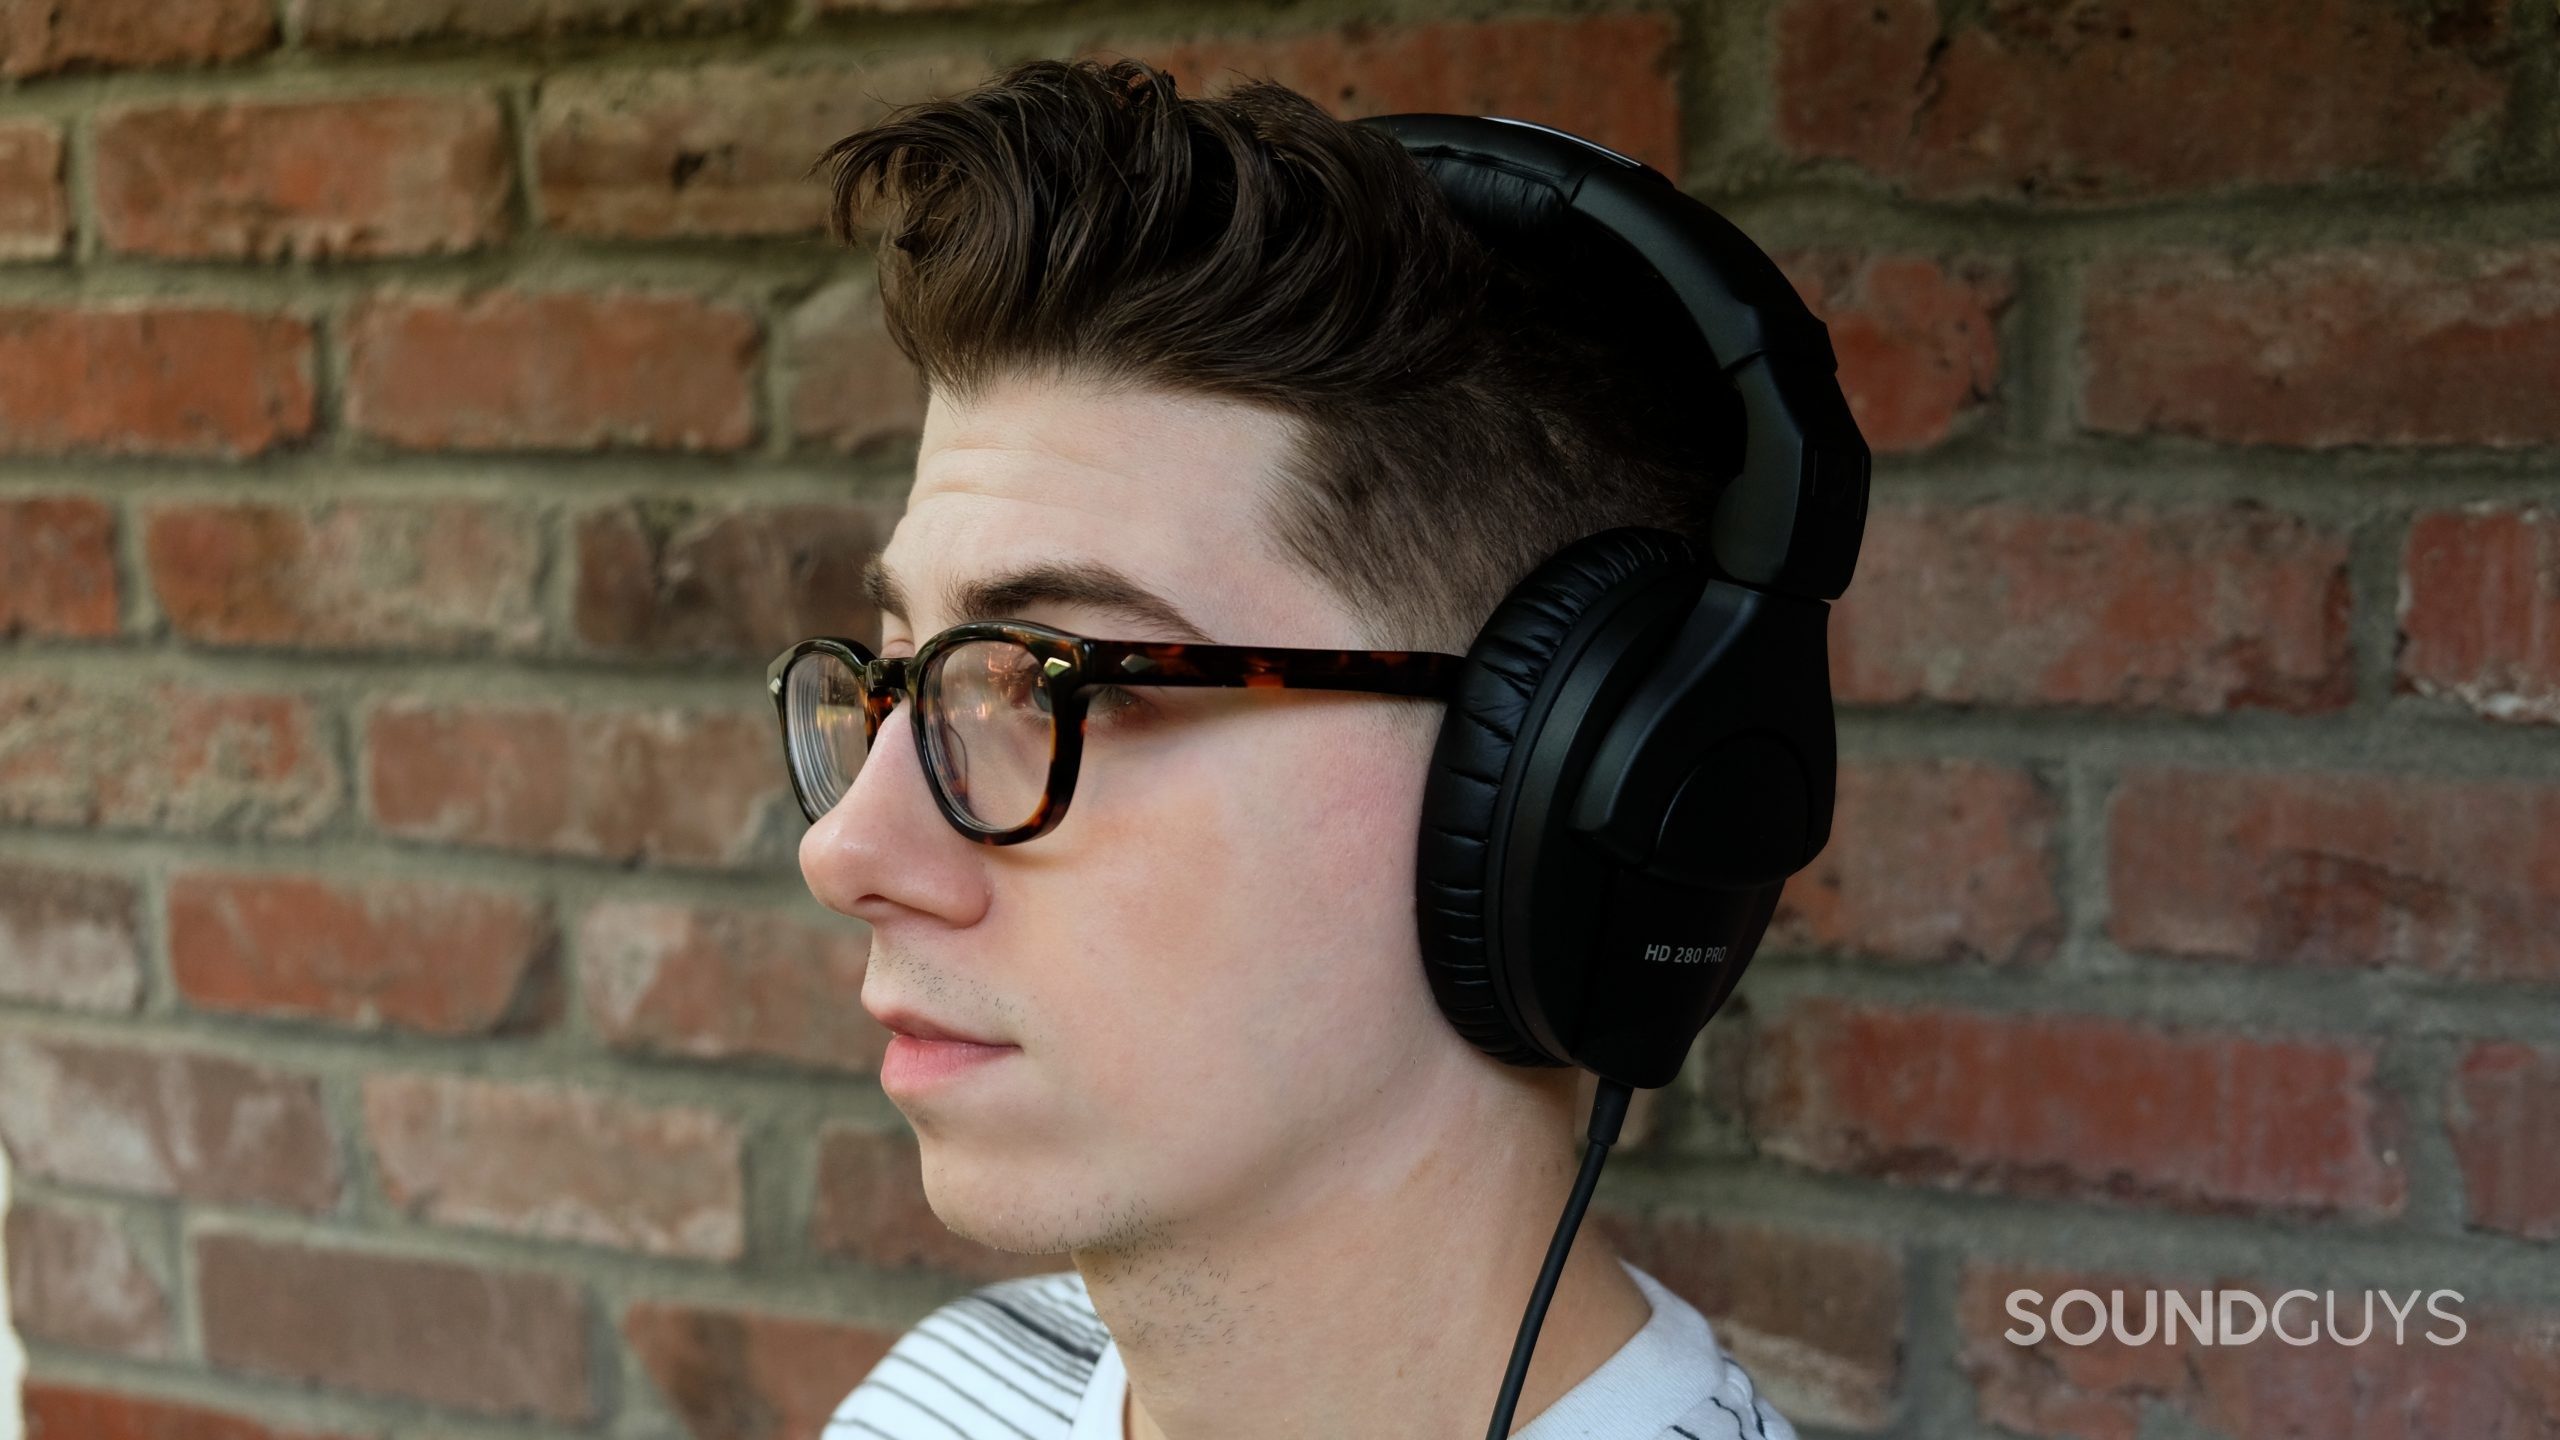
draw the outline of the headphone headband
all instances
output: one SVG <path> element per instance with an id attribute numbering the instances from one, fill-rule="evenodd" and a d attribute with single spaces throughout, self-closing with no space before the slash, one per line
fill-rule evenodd
<path id="1" fill-rule="evenodd" d="M 1710 543 L 1722 572 L 1744 585 L 1817 600 L 1837 599 L 1849 582 L 1865 517 L 1871 458 L 1835 380 L 1836 361 L 1826 330 L 1766 253 L 1722 216 L 1637 160 L 1549 127 L 1501 117 L 1409 113 L 1370 117 L 1357 123 L 1388 131 L 1425 167 L 1461 218 L 1489 244 L 1532 269 L 1619 292 L 1625 324 L 1639 328 L 1654 310 L 1640 302 L 1648 289 L 1669 300 L 1691 323 L 1689 334 L 1665 339 L 1692 352 L 1697 373 L 1718 372 L 1722 392 L 1739 399 L 1744 434 L 1742 464 L 1719 498 Z M 1600 273 L 1629 250 L 1651 275 Z M 1702 393 L 1702 406 L 1724 397 Z"/>

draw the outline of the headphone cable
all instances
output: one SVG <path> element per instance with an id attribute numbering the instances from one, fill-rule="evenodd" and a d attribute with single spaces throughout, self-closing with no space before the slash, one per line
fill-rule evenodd
<path id="1" fill-rule="evenodd" d="M 1508 1440 L 1512 1419 L 1542 1322 L 1580 1222 L 1595 1188 L 1609 1148 L 1616 1141 L 1633 1092 L 1629 1085 L 1602 1077 L 1595 1092 L 1588 1132 L 1588 1143 L 1577 1179 L 1546 1256 L 1516 1338 L 1508 1368 L 1487 1434 L 1488 1440 Z"/>

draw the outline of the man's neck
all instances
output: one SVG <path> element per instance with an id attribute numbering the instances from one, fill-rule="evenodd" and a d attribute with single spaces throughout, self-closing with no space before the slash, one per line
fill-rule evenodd
<path id="1" fill-rule="evenodd" d="M 1098 1313 L 1113 1335 L 1130 1381 L 1127 1440 L 1296 1440 L 1390 1436 L 1427 1440 L 1473 1440 L 1484 1433 L 1531 1288 L 1573 1182 L 1579 1155 L 1559 1141 L 1558 1114 L 1538 1092 L 1463 1087 L 1452 1077 L 1447 1095 L 1396 1109 L 1369 1133 L 1350 1135 L 1243 1212 L 1187 1225 L 1137 1251 L 1075 1256 Z M 1514 1417 L 1515 1431 L 1557 1400 L 1627 1342 L 1649 1319 L 1650 1305 L 1599 1234 L 1579 1233 L 1550 1305 Z"/>

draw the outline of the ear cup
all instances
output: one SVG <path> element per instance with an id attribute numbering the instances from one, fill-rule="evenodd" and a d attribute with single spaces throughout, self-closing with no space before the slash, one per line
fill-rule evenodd
<path id="1" fill-rule="evenodd" d="M 1698 574 L 1706 563 L 1693 546 L 1672 531 L 1623 526 L 1585 537 L 1557 552 L 1517 584 L 1479 629 L 1444 714 L 1425 787 L 1417 869 L 1417 904 L 1424 966 L 1439 1006 L 1459 1033 L 1494 1058 L 1519 1065 L 1564 1065 L 1572 1062 L 1546 1052 L 1513 1017 L 1521 998 L 1497 970 L 1489 934 L 1499 911 L 1499 888 L 1491 869 L 1497 818 L 1505 813 L 1503 786 L 1544 681 L 1588 636 L 1613 599 L 1668 574 Z"/>

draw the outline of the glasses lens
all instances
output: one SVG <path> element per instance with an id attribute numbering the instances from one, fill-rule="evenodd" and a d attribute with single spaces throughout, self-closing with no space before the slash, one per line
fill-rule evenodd
<path id="1" fill-rule="evenodd" d="M 976 640 L 955 645 L 938 654 L 922 682 L 927 746 L 951 803 L 982 828 L 995 832 L 1017 828 L 1033 820 L 1046 786 L 1055 736 L 1052 709 L 1038 656 L 1010 640 Z"/>
<path id="2" fill-rule="evenodd" d="M 790 761 L 812 821 L 826 813 L 843 797 L 867 752 L 867 732 L 856 671 L 841 656 L 822 650 L 805 651 L 786 671 L 785 685 Z"/>

